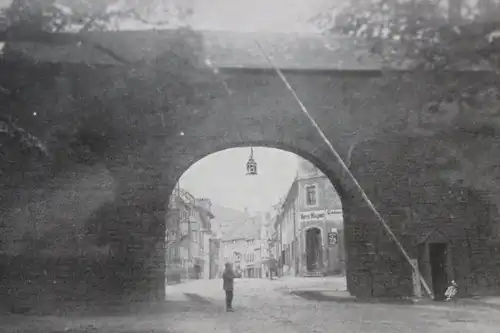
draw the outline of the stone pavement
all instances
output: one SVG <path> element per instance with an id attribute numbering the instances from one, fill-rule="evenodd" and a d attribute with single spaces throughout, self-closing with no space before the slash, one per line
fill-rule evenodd
<path id="1" fill-rule="evenodd" d="M 446 307 L 485 307 L 500 310 L 500 296 L 489 296 L 461 298 L 456 299 L 450 302 L 435 302 L 427 298 L 415 299 L 402 299 L 398 300 L 388 299 L 381 299 L 359 300 L 352 296 L 347 292 L 347 288 L 345 278 L 341 277 L 334 277 L 314 278 L 313 284 L 310 278 L 292 278 L 282 278 L 282 283 L 284 287 L 280 290 L 286 290 L 292 294 L 301 297 L 310 297 L 319 301 L 355 302 L 366 303 L 389 303 L 404 304 L 427 305 Z"/>
<path id="2" fill-rule="evenodd" d="M 496 319 L 499 315 L 494 310 L 475 307 L 454 307 L 451 303 L 445 306 L 429 304 L 419 305 L 366 304 L 358 303 L 320 302 L 293 295 L 295 291 L 324 291 L 328 289 L 345 290 L 345 281 L 337 278 L 286 278 L 279 280 L 237 280 L 235 284 L 235 313 L 223 313 L 223 294 L 221 293 L 219 281 L 207 282 L 199 295 L 208 297 L 214 302 L 209 315 L 198 315 L 191 320 L 184 320 L 175 324 L 175 332 L 199 332 L 199 330 L 217 332 L 254 332 L 271 329 L 275 332 L 295 332 L 299 333 L 320 332 L 432 332 L 497 332 L 500 320 Z"/>
<path id="3" fill-rule="evenodd" d="M 474 297 L 470 298 L 460 299 L 456 301 L 457 304 L 475 306 L 487 307 L 490 308 L 500 310 L 500 297 L 498 296 L 485 296 L 481 297 Z"/>
<path id="4" fill-rule="evenodd" d="M 184 333 L 217 332 L 254 333 L 265 331 L 276 333 L 370 332 L 375 333 L 408 332 L 448 333 L 497 332 L 500 325 L 499 311 L 493 309 L 471 306 L 455 307 L 451 305 L 437 306 L 432 304 L 412 305 L 341 303 L 334 301 L 319 301 L 298 296 L 292 293 L 302 290 L 312 292 L 333 288 L 341 289 L 344 282 L 338 278 L 284 278 L 279 280 L 237 279 L 235 285 L 234 313 L 227 313 L 224 309 L 224 296 L 220 280 L 199 281 L 191 281 L 185 284 L 167 287 L 167 300 L 162 304 L 151 304 L 144 308 L 139 306 L 128 312 L 109 314 L 96 314 L 37 317 L 33 316 L 9 316 L 2 318 L 2 333 L 66 332 L 133 333 Z"/>

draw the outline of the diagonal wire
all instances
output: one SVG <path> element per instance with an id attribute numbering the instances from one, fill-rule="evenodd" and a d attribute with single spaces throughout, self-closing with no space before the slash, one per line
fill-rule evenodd
<path id="1" fill-rule="evenodd" d="M 322 130 L 316 122 L 298 96 L 296 92 L 290 84 L 285 76 L 279 68 L 275 65 L 257 40 L 254 41 L 264 56 L 271 66 L 276 72 L 287 88 L 291 93 L 303 112 L 310 121 L 337 160 L 338 160 L 344 170 L 354 183 L 364 200 L 381 223 L 384 228 L 398 247 L 414 271 L 418 276 L 426 291 L 431 298 L 434 298 L 431 290 L 421 273 L 419 272 L 418 268 L 412 261 L 410 257 L 402 245 L 385 220 L 378 211 L 361 186 L 333 146 Z"/>

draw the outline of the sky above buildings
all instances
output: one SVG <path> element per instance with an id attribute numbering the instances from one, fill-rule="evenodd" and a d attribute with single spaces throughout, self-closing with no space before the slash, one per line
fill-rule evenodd
<path id="1" fill-rule="evenodd" d="M 325 4 L 334 2 L 336 0 L 221 0 L 198 0 L 194 2 L 194 9 L 193 26 L 203 29 L 249 31 L 299 32 L 314 32 L 318 29 L 313 25 L 307 21 L 324 8 Z"/>
<path id="2" fill-rule="evenodd" d="M 194 14 L 189 20 L 189 25 L 196 29 L 241 31 L 252 32 L 258 31 L 289 32 L 318 32 L 317 27 L 309 22 L 310 18 L 332 5 L 343 0 L 148 0 L 155 4 L 167 5 L 165 10 L 161 10 L 158 5 L 153 12 L 162 18 L 167 18 L 170 13 L 175 13 L 175 8 L 192 8 Z M 126 29 L 135 27 L 127 24 Z M 140 0 L 143 5 L 145 0 Z"/>
<path id="3" fill-rule="evenodd" d="M 258 147 L 254 148 L 254 158 L 258 166 L 258 176 L 246 176 L 246 166 L 250 153 L 250 147 L 229 149 L 209 155 L 192 165 L 183 175 L 180 180 L 180 187 L 187 190 L 196 197 L 206 197 L 220 205 L 241 210 L 247 208 L 249 212 L 267 211 L 286 194 L 296 175 L 298 168 L 298 156 L 292 153 L 275 149 Z"/>
<path id="4" fill-rule="evenodd" d="M 346 0 L 216 0 L 149 0 L 156 4 L 161 3 L 166 8 L 162 9 L 157 5 L 152 12 L 156 21 L 170 19 L 175 26 L 177 8 L 192 8 L 193 14 L 188 20 L 188 24 L 195 29 L 206 30 L 223 30 L 247 32 L 287 32 L 314 33 L 319 32 L 318 27 L 310 22 L 311 18 L 337 2 Z M 131 21 L 121 23 L 120 29 L 127 30 L 144 29 L 143 24 Z"/>
<path id="5" fill-rule="evenodd" d="M 198 29 L 215 30 L 248 31 L 300 32 L 316 32 L 317 28 L 308 21 L 311 17 L 323 10 L 327 6 L 343 0 L 135 0 L 142 7 L 151 5 L 155 9 L 151 11 L 156 16 L 156 20 L 163 20 L 176 13 L 172 8 L 176 6 L 191 7 L 194 14 L 189 21 L 191 26 Z M 122 29 L 141 29 L 141 24 L 132 22 L 123 23 Z M 12 3 L 12 0 L 0 0 L 0 7 L 5 7 Z M 125 1 L 133 4 L 134 0 L 109 0 L 110 5 Z M 61 4 L 69 0 L 60 0 Z M 159 7 L 164 5 L 165 9 Z"/>

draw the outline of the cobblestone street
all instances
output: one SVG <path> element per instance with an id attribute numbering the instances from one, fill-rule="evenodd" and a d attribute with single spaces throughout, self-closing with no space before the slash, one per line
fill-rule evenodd
<path id="1" fill-rule="evenodd" d="M 138 310 L 131 313 L 110 315 L 73 315 L 61 317 L 8 316 L 2 319 L 3 326 L 2 332 L 140 332 L 198 333 L 203 332 L 294 332 L 300 333 L 319 332 L 460 332 L 497 332 L 500 324 L 500 318 L 498 310 L 472 306 L 461 306 L 450 304 L 400 305 L 380 304 L 344 303 L 332 301 L 319 302 L 293 295 L 292 291 L 344 287 L 343 279 L 330 278 L 290 279 L 274 280 L 240 279 L 236 281 L 236 291 L 234 303 L 235 313 L 224 312 L 224 297 L 219 280 L 189 282 L 181 285 L 167 287 L 168 306 Z"/>

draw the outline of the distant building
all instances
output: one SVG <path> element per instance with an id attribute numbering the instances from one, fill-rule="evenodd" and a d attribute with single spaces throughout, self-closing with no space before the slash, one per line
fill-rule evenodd
<path id="1" fill-rule="evenodd" d="M 329 179 L 310 163 L 306 161 L 300 161 L 299 171 L 297 175 L 279 208 L 275 218 L 274 225 L 275 234 L 274 241 L 274 253 L 278 259 L 281 275 L 293 275 L 312 276 L 334 274 L 343 274 L 345 270 L 345 252 L 343 242 L 343 217 L 340 199 Z"/>
<path id="2" fill-rule="evenodd" d="M 252 217 L 248 216 L 246 219 L 232 222 L 233 228 L 227 232 L 222 238 L 221 244 L 222 250 L 222 260 L 233 264 L 234 270 L 243 277 L 254 278 L 258 278 L 262 277 L 263 271 L 263 253 L 265 249 L 267 241 L 261 240 L 261 222 L 259 217 Z"/>
<path id="3" fill-rule="evenodd" d="M 221 240 L 215 236 L 210 238 L 209 243 L 209 255 L 210 259 L 209 260 L 210 264 L 209 271 L 209 279 L 214 279 L 219 277 L 219 273 L 224 265 L 221 259 L 222 250 L 221 249 Z"/>
<path id="4" fill-rule="evenodd" d="M 194 254 L 194 266 L 199 277 L 205 279 L 210 279 L 210 240 L 213 236 L 211 229 L 211 220 L 214 216 L 211 211 L 211 203 L 209 199 L 203 198 L 195 200 L 195 214 L 193 215 L 192 224 L 193 235 L 195 239 L 191 241 L 191 243 L 196 252 Z"/>
<path id="5" fill-rule="evenodd" d="M 210 253 L 219 247 L 211 245 L 211 240 L 214 236 L 211 230 L 211 221 L 214 216 L 211 211 L 211 202 L 207 199 L 197 199 L 188 192 L 180 188 L 176 188 L 170 198 L 167 220 L 166 243 L 167 280 L 177 280 L 198 278 L 207 279 L 211 277 L 210 273 L 214 266 L 219 264 L 218 255 L 214 255 Z"/>
<path id="6" fill-rule="evenodd" d="M 222 242 L 224 261 L 232 263 L 236 272 L 240 274 L 243 277 L 256 278 L 260 278 L 262 274 L 261 263 L 261 248 L 259 239 L 251 238 L 243 238 L 239 239 L 223 240 Z"/>
<path id="7" fill-rule="evenodd" d="M 261 250 L 262 266 L 262 277 L 269 277 L 270 259 L 276 258 L 275 254 L 272 248 L 274 244 L 273 239 L 274 231 L 274 227 L 272 217 L 269 212 L 264 215 L 262 219 L 261 228 L 261 236 L 260 234 L 262 252 Z"/>

